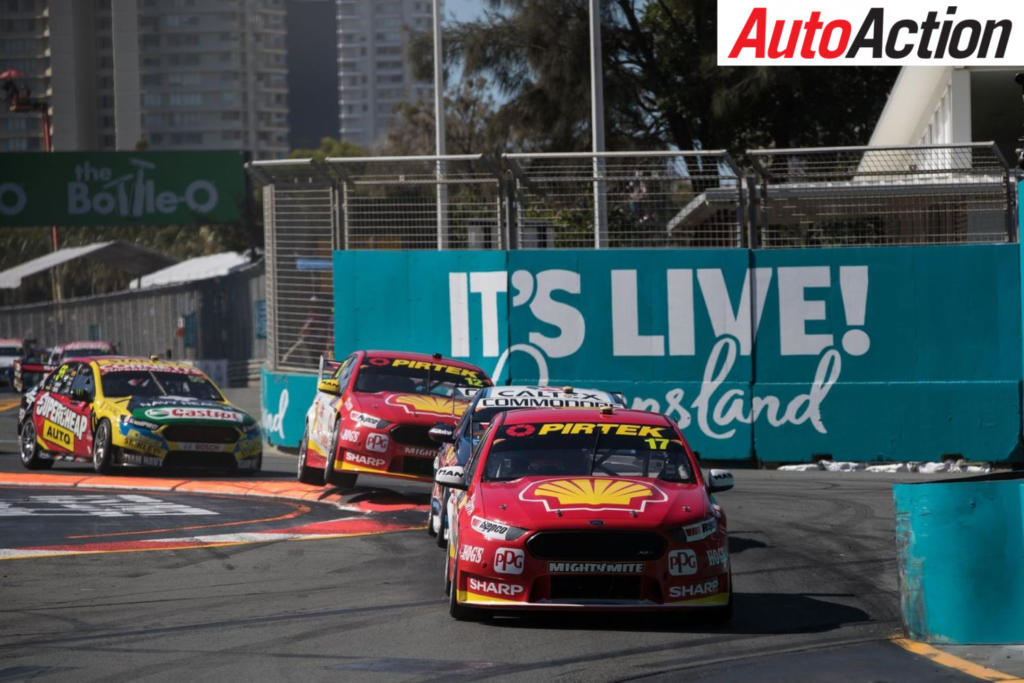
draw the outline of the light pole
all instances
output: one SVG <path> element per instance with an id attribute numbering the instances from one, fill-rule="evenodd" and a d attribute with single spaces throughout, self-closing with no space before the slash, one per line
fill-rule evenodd
<path id="1" fill-rule="evenodd" d="M 49 113 L 49 104 L 45 100 L 32 98 L 29 88 L 19 89 L 14 79 L 26 77 L 24 73 L 17 69 L 8 69 L 0 72 L 0 81 L 3 81 L 3 89 L 6 94 L 10 111 L 17 113 L 39 113 L 41 120 L 44 152 L 52 152 L 51 123 Z M 55 266 L 52 281 L 54 299 L 59 302 L 61 298 L 61 291 L 60 280 Z M 51 239 L 53 251 L 57 251 L 59 247 L 59 235 L 57 225 L 51 225 Z"/>
<path id="2" fill-rule="evenodd" d="M 435 146 L 436 164 L 435 170 L 436 180 L 437 241 L 438 251 L 449 247 L 449 229 L 447 217 L 447 188 L 445 182 L 445 166 L 442 158 L 445 154 L 445 123 L 443 107 L 444 88 L 442 62 L 441 11 L 441 0 L 433 0 L 433 43 L 434 79 Z"/>
<path id="3" fill-rule="evenodd" d="M 604 248 L 608 246 L 607 225 L 607 202 L 604 175 L 604 160 L 599 155 L 605 151 L 603 101 L 603 84 L 601 60 L 600 0 L 589 0 L 591 95 L 592 138 L 593 168 L 594 220 L 594 248 Z"/>

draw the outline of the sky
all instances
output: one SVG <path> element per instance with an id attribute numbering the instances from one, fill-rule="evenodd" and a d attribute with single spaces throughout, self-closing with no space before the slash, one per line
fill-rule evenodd
<path id="1" fill-rule="evenodd" d="M 484 0 L 442 0 L 443 4 L 443 16 L 445 20 L 466 21 L 474 20 L 482 15 L 484 8 Z"/>

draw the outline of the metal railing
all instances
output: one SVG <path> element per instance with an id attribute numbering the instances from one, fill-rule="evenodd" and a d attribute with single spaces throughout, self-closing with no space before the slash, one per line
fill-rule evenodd
<path id="1" fill-rule="evenodd" d="M 741 171 L 726 151 L 667 151 L 638 153 L 506 154 L 502 158 L 514 177 L 510 192 L 515 205 L 514 246 L 519 248 L 658 247 L 743 247 L 743 199 Z"/>
<path id="2" fill-rule="evenodd" d="M 637 248 L 762 248 L 955 243 L 1016 241 L 1016 209 L 1012 173 L 993 142 L 956 145 L 755 150 L 745 153 L 753 168 L 746 173 L 722 150 L 545 154 L 507 154 L 492 161 L 480 155 L 397 157 L 357 157 L 251 162 L 248 170 L 262 185 L 267 271 L 268 356 L 275 369 L 311 371 L 319 355 L 333 351 L 332 262 L 333 249 L 404 249 Z"/>
<path id="3" fill-rule="evenodd" d="M 755 200 L 757 245 L 762 248 L 791 247 L 932 244 L 1016 241 L 1013 183 L 1007 163 L 993 143 L 903 147 L 861 147 L 761 150 L 747 152 L 759 182 L 759 194 Z"/>

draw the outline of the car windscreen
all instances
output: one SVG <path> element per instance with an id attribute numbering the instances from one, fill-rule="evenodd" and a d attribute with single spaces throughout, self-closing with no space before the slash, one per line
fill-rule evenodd
<path id="1" fill-rule="evenodd" d="M 503 425 L 498 428 L 486 456 L 483 478 L 490 481 L 515 479 L 525 476 L 581 476 L 644 477 L 676 482 L 694 482 L 695 478 L 687 453 L 673 430 L 666 426 L 608 422 L 547 422 Z"/>
<path id="2" fill-rule="evenodd" d="M 114 372 L 101 375 L 101 385 L 105 396 L 110 397 L 136 396 L 141 397 L 182 396 L 206 400 L 223 401 L 223 397 L 216 387 L 206 378 L 200 375 L 179 373 L 137 370 L 133 371 Z"/>
<path id="3" fill-rule="evenodd" d="M 428 394 L 449 397 L 462 398 L 457 393 L 458 388 L 474 389 L 490 385 L 490 381 L 481 376 L 479 372 L 448 364 L 375 357 L 361 363 L 356 380 L 355 390 L 361 392 L 390 392 Z"/>

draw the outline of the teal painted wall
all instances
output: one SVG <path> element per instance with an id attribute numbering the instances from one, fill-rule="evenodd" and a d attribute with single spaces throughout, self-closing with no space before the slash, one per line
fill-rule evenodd
<path id="1" fill-rule="evenodd" d="M 981 460 L 1005 460 L 1014 456 L 1020 433 L 1021 323 L 1020 253 L 1016 244 L 767 251 L 727 250 L 586 250 L 414 252 L 356 251 L 334 253 L 336 352 L 339 356 L 357 348 L 392 348 L 441 353 L 475 362 L 499 381 L 567 383 L 624 391 L 633 406 L 665 412 L 678 421 L 703 458 L 808 461 L 817 453 L 852 460 L 937 460 L 950 452 Z"/>
<path id="2" fill-rule="evenodd" d="M 276 373 L 270 372 L 264 366 L 261 370 L 261 396 L 262 416 L 261 420 L 265 440 L 269 443 L 278 446 L 297 448 L 301 440 L 305 422 L 305 415 L 315 396 L 316 390 L 316 376 L 311 375 Z"/>
<path id="3" fill-rule="evenodd" d="M 964 480 L 949 482 L 894 485 L 901 604 L 905 628 L 911 638 L 938 643 L 973 644 L 1024 643 L 1024 582 L 1021 578 L 1021 569 L 1024 565 L 1024 479 L 1001 481 Z"/>

